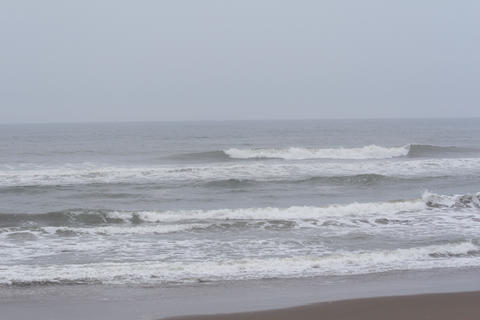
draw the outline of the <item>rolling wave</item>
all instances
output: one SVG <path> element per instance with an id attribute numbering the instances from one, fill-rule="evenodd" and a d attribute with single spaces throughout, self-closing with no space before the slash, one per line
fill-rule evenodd
<path id="1" fill-rule="evenodd" d="M 480 154 L 480 149 L 462 147 L 448 146 L 422 145 L 424 144 L 410 144 L 408 156 L 413 158 L 418 157 L 431 157 L 435 158 L 436 157 L 455 156 L 460 154 L 463 155 L 469 155 Z"/>
<path id="2" fill-rule="evenodd" d="M 330 185 L 371 185 L 382 182 L 398 181 L 400 179 L 379 174 L 353 174 L 355 175 L 331 176 L 316 176 L 282 181 L 273 181 L 276 183 L 296 183 L 300 184 L 305 183 L 313 183 L 315 184 L 322 183 Z M 216 180 L 205 183 L 206 187 L 225 188 L 239 188 L 251 186 L 260 181 L 248 179 L 240 179 L 230 178 L 232 179 Z"/>
<path id="3" fill-rule="evenodd" d="M 385 147 L 373 145 L 351 148 L 313 148 L 299 147 L 277 148 L 257 148 L 243 149 L 233 148 L 222 150 L 192 153 L 180 154 L 170 157 L 176 160 L 205 161 L 215 161 L 220 162 L 235 159 L 273 159 L 296 160 L 325 159 L 354 160 L 379 159 L 387 159 L 399 157 L 427 157 L 452 156 L 459 154 L 476 154 L 480 153 L 479 149 L 450 146 L 440 146 L 421 144 L 407 144 L 407 145 L 396 147 Z"/>
<path id="4" fill-rule="evenodd" d="M 389 182 L 398 180 L 398 178 L 384 175 L 380 174 L 358 174 L 354 175 L 351 175 L 323 177 L 324 176 L 314 177 L 309 178 L 298 182 L 322 182 L 330 184 L 339 185 L 347 184 L 348 185 L 358 185 L 356 184 L 365 185 L 369 185 L 381 182 Z"/>
<path id="5" fill-rule="evenodd" d="M 323 159 L 355 160 L 378 159 L 387 159 L 399 157 L 434 157 L 459 154 L 470 154 L 474 153 L 478 154 L 480 150 L 476 149 L 447 146 L 440 146 L 416 144 L 409 144 L 399 147 L 384 147 L 375 145 L 371 145 L 354 148 L 305 148 L 297 147 L 281 148 L 277 149 L 273 148 L 239 149 L 235 148 L 224 150 L 225 154 L 234 159 L 273 159 L 296 160 Z"/>
<path id="6" fill-rule="evenodd" d="M 190 161 L 223 161 L 227 161 L 231 159 L 224 151 L 218 150 L 216 151 L 211 151 L 201 152 L 191 153 L 179 154 L 171 156 L 170 158 L 175 160 Z"/>
<path id="7" fill-rule="evenodd" d="M 323 159 L 338 159 L 353 160 L 376 159 L 385 159 L 404 156 L 408 155 L 410 147 L 409 145 L 398 147 L 390 147 L 390 148 L 372 145 L 356 148 L 324 148 L 326 149 L 292 147 L 283 149 L 240 149 L 232 148 L 223 151 L 232 158 L 239 159 L 269 159 L 267 158 L 290 160 Z"/>
<path id="8" fill-rule="evenodd" d="M 448 196 L 436 194 L 426 191 L 421 199 L 397 201 L 338 204 L 323 207 L 305 206 L 294 206 L 286 208 L 278 208 L 274 207 L 202 210 L 154 211 L 123 211 L 101 210 L 84 210 L 80 209 L 38 214 L 0 214 L 0 226 L 6 227 L 25 226 L 35 226 L 31 223 L 41 226 L 54 226 L 58 227 L 67 226 L 98 226 L 127 224 L 135 226 L 147 223 L 168 225 L 181 223 L 190 224 L 192 228 L 201 227 L 203 223 L 214 224 L 218 221 L 254 220 L 277 221 L 282 220 L 286 221 L 307 220 L 322 222 L 331 219 L 346 219 L 350 221 L 354 218 L 368 219 L 393 218 L 400 212 L 417 212 L 434 208 L 469 209 L 480 209 L 480 193 Z M 172 228 L 170 232 L 182 231 Z"/>

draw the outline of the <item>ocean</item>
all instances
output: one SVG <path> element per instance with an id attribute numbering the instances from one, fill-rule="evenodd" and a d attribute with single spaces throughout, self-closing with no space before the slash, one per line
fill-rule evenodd
<path id="1" fill-rule="evenodd" d="M 390 272 L 480 268 L 480 119 L 434 119 L 406 120 L 352 120 L 181 122 L 0 125 L 0 288 L 65 285 L 133 287 L 200 286 L 214 282 L 319 277 L 345 277 Z"/>

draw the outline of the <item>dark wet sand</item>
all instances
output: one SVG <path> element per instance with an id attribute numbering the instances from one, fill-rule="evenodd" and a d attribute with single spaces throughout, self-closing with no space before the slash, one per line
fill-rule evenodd
<path id="1" fill-rule="evenodd" d="M 439 320 L 473 320 L 480 319 L 480 291 L 472 292 L 418 295 L 359 299 L 320 303 L 290 308 L 255 312 L 197 316 L 167 318 L 171 320 L 260 320 L 315 320 L 319 319 L 338 320 L 421 320 L 426 319 Z"/>

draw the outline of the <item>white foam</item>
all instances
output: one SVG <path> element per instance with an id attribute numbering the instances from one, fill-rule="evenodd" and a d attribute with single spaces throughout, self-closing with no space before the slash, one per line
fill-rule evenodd
<path id="1" fill-rule="evenodd" d="M 480 194 L 449 196 L 425 193 L 422 199 L 406 201 L 339 204 L 322 207 L 300 206 L 285 208 L 248 208 L 240 209 L 116 212 L 102 212 L 109 217 L 125 221 L 112 224 L 84 226 L 31 226 L 0 228 L 0 283 L 30 282 L 97 281 L 108 283 L 151 283 L 169 281 L 219 280 L 354 274 L 409 269 L 480 266 L 480 252 L 478 237 L 480 228 L 479 211 L 475 205 L 469 206 Z M 366 249 L 346 252 L 344 248 L 359 248 L 353 244 L 357 233 L 372 239 L 396 239 L 391 245 L 398 247 L 390 250 Z M 449 239 L 450 243 L 410 248 L 397 248 L 409 244 L 430 242 L 433 239 Z M 222 234 L 216 229 L 208 229 L 214 225 L 235 236 L 226 238 L 213 236 L 209 233 L 189 233 L 195 229 Z M 235 225 L 241 219 L 240 229 L 256 232 L 263 228 L 261 237 L 253 239 L 243 233 L 237 233 Z M 333 246 L 323 239 L 347 240 L 350 244 L 346 246 Z M 64 265 L 47 265 L 43 262 L 48 255 L 50 261 L 63 261 Z M 173 237 L 162 235 L 170 232 L 189 232 Z M 277 224 L 283 221 L 288 221 L 288 229 Z M 472 239 L 472 241 L 456 242 L 460 239 Z M 452 199 L 460 201 L 460 207 Z"/>
<path id="2" fill-rule="evenodd" d="M 98 234 L 102 235 L 131 234 L 164 234 L 185 231 L 189 231 L 196 228 L 203 228 L 207 225 L 199 223 L 193 224 L 186 224 L 164 225 L 154 224 L 156 225 L 140 225 L 110 226 L 82 227 L 42 227 L 41 230 L 51 234 L 55 234 L 61 232 L 73 232 L 77 234 L 91 234 L 93 235 Z"/>
<path id="3" fill-rule="evenodd" d="M 163 211 L 142 211 L 134 213 L 143 221 L 150 222 L 166 222 L 170 223 L 175 222 L 188 221 L 193 219 L 202 221 L 209 220 L 288 220 L 313 219 L 318 220 L 335 217 L 351 218 L 356 217 L 365 217 L 378 214 L 387 215 L 407 211 L 417 211 L 426 208 L 425 203 L 421 200 L 413 200 L 411 201 L 381 202 L 363 203 L 354 203 L 343 205 L 332 205 L 324 207 L 304 206 L 294 206 L 286 208 L 277 208 L 273 207 L 259 208 L 229 209 L 207 210 Z M 107 215 L 115 219 L 122 219 L 128 222 L 132 217 L 133 213 L 129 212 L 112 212 Z"/>
<path id="4" fill-rule="evenodd" d="M 468 254 L 480 248 L 470 242 L 457 243 L 401 249 L 369 251 L 365 250 L 340 252 L 318 256 L 304 256 L 265 258 L 253 258 L 233 259 L 199 262 L 169 262 L 153 261 L 131 262 L 110 262 L 83 264 L 55 265 L 30 265 L 0 266 L 0 284 L 46 282 L 91 282 L 95 281 L 114 284 L 137 283 L 182 282 L 195 281 L 199 279 L 206 280 L 232 280 L 255 279 L 275 277 L 305 277 L 321 275 L 347 275 L 399 270 L 416 270 L 438 268 L 480 266 L 480 256 Z"/>
<path id="5" fill-rule="evenodd" d="M 106 183 L 146 183 L 159 182 L 163 183 L 176 182 L 204 182 L 229 179 L 266 181 L 295 180 L 307 179 L 313 177 L 344 176 L 364 174 L 377 174 L 396 177 L 464 175 L 480 173 L 480 158 L 455 158 L 453 159 L 420 159 L 399 161 L 395 160 L 370 160 L 355 162 L 335 161 L 299 163 L 287 163 L 283 162 L 263 163 L 259 162 L 235 164 L 222 164 L 199 166 L 185 166 L 177 167 L 167 166 L 145 167 L 131 167 L 82 164 L 83 165 L 10 170 L 0 171 L 0 186 L 68 185 L 73 184 Z"/>
<path id="6" fill-rule="evenodd" d="M 232 158 L 241 159 L 264 158 L 272 158 L 290 160 L 321 159 L 385 159 L 404 156 L 408 155 L 410 149 L 410 145 L 407 145 L 399 147 L 383 147 L 375 145 L 369 145 L 364 147 L 352 148 L 302 148 L 294 147 L 279 149 L 268 148 L 262 149 L 242 149 L 232 148 L 223 151 Z"/>
<path id="7" fill-rule="evenodd" d="M 337 204 L 322 206 L 260 207 L 230 209 L 149 211 L 101 211 L 106 218 L 104 223 L 88 225 L 38 226 L 31 230 L 25 227 L 0 228 L 0 238 L 6 239 L 12 234 L 24 231 L 34 232 L 35 236 L 54 235 L 63 233 L 101 235 L 144 234 L 163 234 L 207 229 L 213 226 L 224 228 L 235 227 L 235 222 L 242 221 L 244 228 L 256 228 L 275 227 L 275 223 L 288 222 L 289 228 L 317 228 L 328 229 L 330 233 L 341 234 L 355 230 L 362 230 L 370 232 L 384 232 L 388 225 L 393 226 L 400 224 L 399 231 L 403 228 L 401 224 L 410 224 L 410 228 L 429 228 L 438 223 L 437 229 L 442 230 L 441 226 L 446 226 L 453 231 L 458 229 L 461 234 L 465 234 L 470 229 L 478 230 L 478 213 L 480 193 L 469 195 L 446 196 L 425 192 L 422 199 L 397 201 Z M 98 212 L 71 211 L 66 213 L 70 218 L 72 224 L 81 223 L 82 219 L 76 220 L 75 215 L 83 216 L 87 214 L 98 215 Z M 113 220 L 118 223 L 106 223 Z"/>

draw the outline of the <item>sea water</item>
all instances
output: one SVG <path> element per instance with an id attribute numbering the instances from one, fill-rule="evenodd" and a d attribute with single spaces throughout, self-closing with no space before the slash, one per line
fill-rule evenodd
<path id="1" fill-rule="evenodd" d="M 130 286 L 135 285 L 159 286 L 235 280 L 337 276 L 450 268 L 474 268 L 480 265 L 480 119 L 425 120 L 353 120 L 123 123 L 0 125 L 0 286 L 73 284 Z"/>

